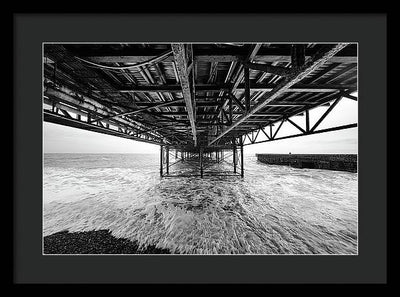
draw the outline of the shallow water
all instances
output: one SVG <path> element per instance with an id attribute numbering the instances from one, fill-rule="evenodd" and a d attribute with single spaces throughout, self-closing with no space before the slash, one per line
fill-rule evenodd
<path id="1" fill-rule="evenodd" d="M 109 229 L 114 236 L 136 240 L 144 246 L 148 244 L 180 253 L 197 254 L 357 254 L 357 219 L 358 200 L 357 173 L 310 169 L 298 169 L 285 166 L 269 165 L 258 162 L 255 156 L 245 156 L 245 177 L 220 176 L 167 178 L 160 178 L 158 155 L 117 154 L 45 154 L 44 161 L 43 194 L 43 232 L 44 236 L 63 230 L 82 231 Z M 188 170 L 188 164 L 178 163 L 171 167 L 171 173 Z M 231 169 L 229 163 L 207 169 L 214 171 Z"/>

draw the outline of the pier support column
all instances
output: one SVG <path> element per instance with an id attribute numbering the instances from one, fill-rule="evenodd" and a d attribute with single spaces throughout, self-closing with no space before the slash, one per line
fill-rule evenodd
<path id="1" fill-rule="evenodd" d="M 163 147 L 164 146 L 160 145 L 160 176 L 163 177 Z"/>
<path id="2" fill-rule="evenodd" d="M 236 158 L 237 160 L 236 149 L 236 144 L 234 144 L 233 147 L 233 159 L 234 173 L 238 172 L 237 171 L 237 162 Z"/>
<path id="3" fill-rule="evenodd" d="M 200 162 L 200 173 L 202 179 L 203 177 L 203 150 L 204 149 L 200 148 L 199 156 Z"/>
<path id="4" fill-rule="evenodd" d="M 166 149 L 166 173 L 168 176 L 169 172 L 169 146 L 167 146 Z"/>
<path id="5" fill-rule="evenodd" d="M 242 142 L 240 146 L 241 154 L 241 176 L 243 179 L 244 175 L 244 163 L 243 148 L 243 144 Z"/>

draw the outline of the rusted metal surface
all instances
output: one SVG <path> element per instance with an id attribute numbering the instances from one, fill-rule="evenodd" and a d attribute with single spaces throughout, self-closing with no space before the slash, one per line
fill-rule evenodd
<path id="1" fill-rule="evenodd" d="M 252 115 L 258 112 L 268 104 L 277 98 L 281 96 L 283 92 L 284 92 L 292 86 L 303 79 L 308 75 L 326 62 L 338 52 L 349 44 L 344 43 L 342 44 L 333 45 L 331 48 L 324 49 L 322 50 L 306 64 L 302 67 L 293 69 L 293 72 L 283 81 L 278 86 L 268 93 L 268 95 L 249 111 L 238 119 L 230 126 L 221 133 L 215 138 L 209 142 L 211 144 L 221 138 L 236 127 L 242 123 Z"/>
<path id="2" fill-rule="evenodd" d="M 185 152 L 198 153 L 202 150 L 205 155 L 215 151 L 218 161 L 222 150 L 232 151 L 233 147 L 300 136 L 357 127 L 353 124 L 318 130 L 319 125 L 342 98 L 358 100 L 352 93 L 357 90 L 357 44 L 338 43 L 330 44 L 249 43 L 238 46 L 221 43 L 197 43 L 189 44 L 175 43 L 117 43 L 113 44 L 45 43 L 43 54 L 43 88 L 44 120 L 64 125 L 160 145 L 180 151 L 184 158 Z M 301 113 L 306 113 L 306 124 L 304 128 L 295 124 L 301 133 L 282 137 L 276 136 L 284 122 L 295 123 L 289 118 Z M 310 126 L 308 110 L 330 103 L 329 108 L 314 125 Z M 234 158 L 241 163 L 235 147 Z M 266 135 L 266 140 L 257 140 L 260 135 Z M 272 133 L 272 125 L 279 127 Z"/>

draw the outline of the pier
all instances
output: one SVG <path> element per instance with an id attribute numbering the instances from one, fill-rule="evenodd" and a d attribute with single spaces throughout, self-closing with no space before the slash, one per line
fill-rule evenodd
<path id="1" fill-rule="evenodd" d="M 176 162 L 191 162 L 197 171 L 195 175 L 201 177 L 217 174 L 208 170 L 210 164 L 225 162 L 231 163 L 231 171 L 225 175 L 244 177 L 245 169 L 243 158 L 244 147 L 248 145 L 357 127 L 357 123 L 321 129 L 320 124 L 341 100 L 359 100 L 351 94 L 357 90 L 357 44 L 347 43 L 323 44 L 313 43 L 295 44 L 253 43 L 236 44 L 228 43 L 108 43 L 100 44 L 58 43 L 44 43 L 43 48 L 43 116 L 44 121 L 153 144 L 160 145 L 160 176 L 165 177 L 177 176 L 173 171 Z M 322 116 L 311 126 L 309 111 L 320 106 L 328 107 Z M 284 122 L 296 127 L 298 133 L 280 137 L 279 132 Z M 296 124 L 291 117 L 304 115 L 304 125 Z M 266 140 L 259 140 L 258 135 L 265 135 Z M 321 161 L 311 163 L 323 167 Z M 310 161 L 301 160 L 301 166 Z M 174 162 L 169 162 L 172 155 Z"/>
<path id="2" fill-rule="evenodd" d="M 256 154 L 257 160 L 261 162 L 266 164 L 277 165 L 285 165 L 297 168 L 306 168 L 321 169 L 353 172 L 357 172 L 357 154 Z"/>

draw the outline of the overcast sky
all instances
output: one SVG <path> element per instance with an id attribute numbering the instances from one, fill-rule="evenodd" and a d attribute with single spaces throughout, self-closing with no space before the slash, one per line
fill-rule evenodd
<path id="1" fill-rule="evenodd" d="M 112 136 L 69 127 L 45 122 L 43 124 L 43 137 L 44 153 L 150 153 L 159 154 L 159 146 Z M 358 128 L 352 128 L 343 130 L 299 137 L 290 139 L 273 141 L 254 145 L 245 146 L 244 154 L 267 153 L 337 153 L 352 153 L 356 154 L 358 150 Z M 358 119 L 357 102 L 349 99 L 343 98 L 338 104 L 319 126 L 317 130 L 335 126 L 348 124 L 357 123 Z M 299 133 L 300 131 L 288 122 L 285 122 L 282 126 L 277 137 Z M 312 126 L 328 107 L 320 107 L 310 111 L 310 126 Z M 305 126 L 305 116 L 298 116 L 291 119 L 297 124 L 304 128 Z M 267 139 L 266 136 L 260 133 L 256 141 Z"/>

